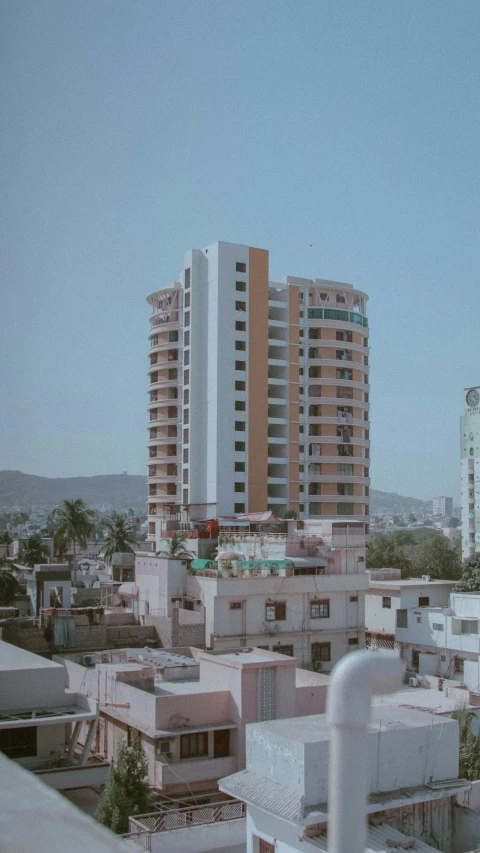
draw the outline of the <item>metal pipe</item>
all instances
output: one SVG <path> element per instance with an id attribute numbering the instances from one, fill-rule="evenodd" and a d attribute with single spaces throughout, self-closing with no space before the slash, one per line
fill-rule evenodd
<path id="1" fill-rule="evenodd" d="M 330 728 L 329 791 L 328 800 L 328 853 L 364 853 L 367 833 L 366 811 L 369 788 L 368 743 L 368 727 L 370 720 L 372 696 L 392 693 L 401 687 L 406 665 L 395 655 L 361 651 L 348 654 L 334 668 L 329 686 L 327 704 L 327 717 Z"/>

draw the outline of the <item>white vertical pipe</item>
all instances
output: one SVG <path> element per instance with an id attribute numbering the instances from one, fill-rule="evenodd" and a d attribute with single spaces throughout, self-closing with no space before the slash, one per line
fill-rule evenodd
<path id="1" fill-rule="evenodd" d="M 370 721 L 372 695 L 389 694 L 401 687 L 406 665 L 394 654 L 360 651 L 346 656 L 334 667 L 328 692 L 327 716 L 330 727 L 330 735 L 328 853 L 364 853 L 366 838 L 366 812 L 369 782 L 368 751 L 368 725 Z"/>

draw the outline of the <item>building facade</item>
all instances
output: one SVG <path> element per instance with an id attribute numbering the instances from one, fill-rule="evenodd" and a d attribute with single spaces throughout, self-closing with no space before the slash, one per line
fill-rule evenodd
<path id="1" fill-rule="evenodd" d="M 465 412 L 461 419 L 460 431 L 461 445 L 461 498 L 462 520 L 462 555 L 465 560 L 480 550 L 480 386 L 471 388 L 465 390 Z"/>
<path id="2" fill-rule="evenodd" d="M 433 517 L 440 517 L 444 518 L 452 515 L 453 511 L 453 497 L 440 496 L 432 499 L 432 511 Z"/>
<path id="3" fill-rule="evenodd" d="M 290 510 L 300 517 L 358 521 L 369 527 L 369 356 L 366 294 L 345 283 L 289 277 L 277 282 L 269 281 L 267 250 L 219 241 L 206 249 L 187 252 L 177 281 L 151 294 L 149 389 L 149 475 L 148 536 L 158 544 L 170 519 L 186 521 L 270 510 L 282 518 Z"/>

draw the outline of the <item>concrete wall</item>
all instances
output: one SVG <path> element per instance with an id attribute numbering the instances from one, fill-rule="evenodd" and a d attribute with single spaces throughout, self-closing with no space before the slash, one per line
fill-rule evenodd
<path id="1" fill-rule="evenodd" d="M 45 662 L 49 665 L 44 667 L 40 665 L 30 669 L 6 669 L 0 671 L 0 703 L 2 711 L 17 709 L 29 709 L 35 707 L 44 707 L 48 708 L 65 704 L 65 686 L 66 682 L 65 671 L 61 665 L 53 665 L 49 662 Z"/>
<path id="2" fill-rule="evenodd" d="M 170 617 L 173 606 L 171 599 L 175 597 L 183 598 L 185 581 L 187 573 L 185 564 L 177 560 L 168 560 L 159 558 L 136 555 L 135 562 L 135 582 L 139 592 L 139 613 L 142 617 L 148 612 L 162 610 Z M 167 548 L 167 544 L 163 542 L 160 546 Z"/>

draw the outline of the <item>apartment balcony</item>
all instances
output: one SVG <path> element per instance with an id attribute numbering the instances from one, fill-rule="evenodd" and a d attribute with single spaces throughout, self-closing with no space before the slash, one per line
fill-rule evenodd
<path id="1" fill-rule="evenodd" d="M 268 419 L 268 424 L 271 425 L 277 425 L 286 426 L 288 423 L 288 419 L 285 417 L 271 417 L 269 414 Z"/>
<path id="2" fill-rule="evenodd" d="M 370 447 L 370 440 L 359 438 L 352 436 L 349 440 L 345 440 L 345 438 L 340 436 L 307 434 L 305 437 L 305 443 L 320 445 L 347 445 L 353 448 L 354 446 L 368 448 Z"/>
<path id="3" fill-rule="evenodd" d="M 170 808 L 144 815 L 138 815 L 129 818 L 130 830 L 128 837 L 131 841 L 135 841 L 135 837 L 160 833 L 186 830 L 208 824 L 209 834 L 212 838 L 211 849 L 216 850 L 221 848 L 226 850 L 232 840 L 232 829 L 227 825 L 234 821 L 239 824 L 238 833 L 238 847 L 244 847 L 244 826 L 246 807 L 244 802 L 232 799 L 223 799 L 223 795 L 219 794 L 210 804 L 193 805 L 177 809 Z M 224 836 L 217 836 L 216 831 L 222 829 L 226 824 L 229 832 L 224 839 L 224 843 L 218 843 Z M 177 849 L 180 850 L 182 840 L 179 835 Z M 151 845 L 143 848 L 151 850 Z"/>
<path id="4" fill-rule="evenodd" d="M 270 436 L 269 434 L 268 439 L 268 444 L 287 444 L 288 442 L 288 438 L 286 437 Z"/>
<path id="5" fill-rule="evenodd" d="M 368 486 L 370 479 L 367 477 L 353 476 L 346 476 L 333 474 L 329 475 L 313 474 L 308 472 L 306 476 L 306 482 L 325 483 L 351 483 Z"/>
<path id="6" fill-rule="evenodd" d="M 268 347 L 289 347 L 289 340 L 287 335 L 284 339 L 276 338 L 272 338 L 269 334 L 268 343 Z"/>
<path id="7" fill-rule="evenodd" d="M 67 790 L 73 788 L 95 787 L 105 785 L 110 768 L 110 762 L 100 761 L 94 758 L 89 758 L 85 766 L 80 766 L 75 759 L 63 760 L 40 760 L 28 769 L 41 779 L 46 785 L 57 790 Z"/>
<path id="8" fill-rule="evenodd" d="M 166 390 L 170 388 L 174 388 L 179 389 L 180 384 L 178 378 L 173 379 L 163 378 L 159 378 L 155 381 L 150 383 L 149 387 L 149 391 L 159 390 Z M 172 398 L 165 397 L 161 399 L 178 399 L 178 397 Z"/>
<path id="9" fill-rule="evenodd" d="M 157 446 L 161 446 L 175 444 L 180 440 L 178 436 L 161 436 L 149 439 L 147 447 Z"/>
<path id="10" fill-rule="evenodd" d="M 340 420 L 338 416 L 327 417 L 321 416 L 307 415 L 307 424 L 328 425 L 332 425 L 336 426 L 340 425 L 358 427 L 365 429 L 369 429 L 370 422 L 363 419 L 353 418 L 349 420 Z M 356 405 L 356 401 L 352 402 Z"/>
<path id="11" fill-rule="evenodd" d="M 268 476 L 268 485 L 288 485 L 289 481 L 288 478 L 284 477 L 274 477 Z"/>

